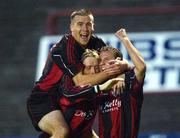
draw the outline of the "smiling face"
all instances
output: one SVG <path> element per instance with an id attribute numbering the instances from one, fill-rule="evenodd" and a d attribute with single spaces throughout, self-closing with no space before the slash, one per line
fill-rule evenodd
<path id="1" fill-rule="evenodd" d="M 121 60 L 123 59 L 123 54 L 118 49 L 111 46 L 105 46 L 101 48 L 100 51 L 99 55 L 101 60 L 100 61 L 100 67 L 102 71 L 102 67 L 103 68 L 110 63 L 108 61 L 117 59 L 117 58 Z"/>
<path id="2" fill-rule="evenodd" d="M 78 43 L 79 43 L 84 46 L 87 45 L 94 30 L 94 26 L 93 19 L 92 15 L 83 16 L 79 15 L 76 15 L 71 22 L 70 28 L 71 30 L 72 35 Z"/>

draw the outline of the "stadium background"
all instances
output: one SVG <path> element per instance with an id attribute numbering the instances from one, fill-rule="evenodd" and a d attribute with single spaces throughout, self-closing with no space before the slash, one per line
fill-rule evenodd
<path id="1" fill-rule="evenodd" d="M 68 13 L 68 12 L 78 8 L 88 8 L 96 10 L 100 10 L 104 12 L 104 16 L 95 16 L 95 21 L 96 25 L 95 27 L 96 33 L 114 33 L 120 25 L 128 29 L 128 32 L 138 32 L 161 31 L 180 31 L 180 16 L 179 18 L 180 11 L 180 0 L 166 0 L 160 1 L 152 0 L 150 1 L 144 0 L 86 0 L 72 1 L 68 0 L 64 1 L 52 0 L 30 0 L 32 1 L 25 0 L 21 1 L 15 0 L 7 0 L 5 1 L 1 1 L 0 8 L 0 39 L 1 43 L 0 58 L 1 73 L 0 86 L 1 90 L 0 95 L 0 138 L 10 137 L 23 138 L 36 136 L 38 134 L 33 128 L 27 115 L 26 106 L 26 99 L 32 89 L 35 77 L 39 39 L 43 36 L 49 34 L 64 33 L 68 32 L 69 17 L 64 15 L 60 18 L 57 18 L 55 22 L 57 23 L 54 31 L 53 26 L 56 25 L 50 22 L 49 15 L 55 12 L 59 12 Z M 160 94 L 145 94 L 145 97 L 142 112 L 140 132 L 145 137 L 149 137 L 145 135 L 154 133 L 163 135 L 156 135 L 157 137 L 166 138 L 165 134 L 169 134 L 169 137 L 175 138 L 172 134 L 180 133 L 180 93 L 166 94 L 158 93 Z M 120 12 L 114 11 L 107 16 L 107 11 L 112 10 L 113 9 L 124 9 Z M 144 9 L 140 12 L 134 12 L 140 9 Z"/>

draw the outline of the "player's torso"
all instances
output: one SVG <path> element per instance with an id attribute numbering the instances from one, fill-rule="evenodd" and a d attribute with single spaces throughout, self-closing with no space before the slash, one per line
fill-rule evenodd
<path id="1" fill-rule="evenodd" d="M 109 137 L 118 138 L 120 137 L 121 127 L 121 114 L 122 110 L 121 103 L 121 96 L 115 97 L 111 95 L 107 95 L 100 98 L 100 101 L 98 105 L 99 121 L 99 128 L 100 138 L 107 138 Z"/>

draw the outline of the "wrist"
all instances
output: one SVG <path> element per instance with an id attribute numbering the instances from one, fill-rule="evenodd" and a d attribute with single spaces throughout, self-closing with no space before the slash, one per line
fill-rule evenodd
<path id="1" fill-rule="evenodd" d="M 127 43 L 125 42 L 129 41 L 129 39 L 126 35 L 125 37 L 122 37 L 121 40 L 122 42 Z"/>

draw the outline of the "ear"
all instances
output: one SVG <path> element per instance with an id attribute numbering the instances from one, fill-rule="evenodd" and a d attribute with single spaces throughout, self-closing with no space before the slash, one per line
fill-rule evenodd
<path id="1" fill-rule="evenodd" d="M 73 24 L 72 26 L 72 22 L 69 27 L 69 28 L 72 33 Z"/>
<path id="2" fill-rule="evenodd" d="M 92 26 L 92 30 L 94 33 L 94 28 L 95 24 L 93 22 Z"/>

